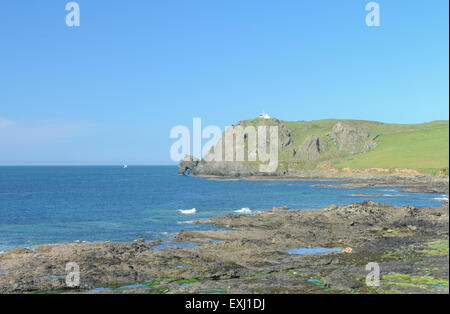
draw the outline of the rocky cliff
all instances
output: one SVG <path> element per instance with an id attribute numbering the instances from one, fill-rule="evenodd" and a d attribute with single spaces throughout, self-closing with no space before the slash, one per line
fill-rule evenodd
<path id="1" fill-rule="evenodd" d="M 249 151 L 249 133 L 244 133 L 245 161 L 206 161 L 215 159 L 209 156 L 218 151 L 222 152 L 221 160 L 225 160 L 224 136 L 210 151 L 202 160 L 195 160 L 188 155 L 179 165 L 179 174 L 214 176 L 270 176 L 290 175 L 294 176 L 303 171 L 316 171 L 332 173 L 338 173 L 343 171 L 349 173 L 373 172 L 382 174 L 389 173 L 411 173 L 416 174 L 427 168 L 435 174 L 448 174 L 448 154 L 443 158 L 442 167 L 433 166 L 416 168 L 402 165 L 402 159 L 409 156 L 402 156 L 402 152 L 397 153 L 399 161 L 391 166 L 378 166 L 376 160 L 368 166 L 361 169 L 353 169 L 349 167 L 345 167 L 345 163 L 366 155 L 371 156 L 371 152 L 376 151 L 378 146 L 385 139 L 390 139 L 391 134 L 405 134 L 410 137 L 417 132 L 417 152 L 412 152 L 422 161 L 427 158 L 421 155 L 420 142 L 422 138 L 422 131 L 431 130 L 448 129 L 448 121 L 439 121 L 414 125 L 387 124 L 378 122 L 354 120 L 327 120 L 290 122 L 273 119 L 261 119 L 243 120 L 232 126 L 241 127 L 245 130 L 249 127 L 266 126 L 268 132 L 271 126 L 278 126 L 278 166 L 274 172 L 269 173 L 260 171 L 258 166 L 265 163 L 256 158 L 256 161 L 252 160 L 253 155 Z M 441 139 L 448 149 L 448 135 L 447 138 Z M 265 139 L 269 148 L 270 137 L 269 132 Z M 446 149 L 441 144 L 437 144 L 436 150 Z"/>

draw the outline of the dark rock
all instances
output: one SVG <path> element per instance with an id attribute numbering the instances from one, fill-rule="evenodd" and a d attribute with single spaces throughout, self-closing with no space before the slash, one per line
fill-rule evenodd
<path id="1" fill-rule="evenodd" d="M 310 161 L 318 159 L 320 156 L 321 152 L 326 150 L 327 149 L 327 145 L 318 137 L 314 135 L 309 135 L 305 140 L 296 153 L 296 157 L 302 160 Z"/>
<path id="2" fill-rule="evenodd" d="M 329 135 L 334 141 L 340 145 L 340 150 L 346 150 L 353 149 L 357 146 L 365 142 L 370 135 L 365 129 L 350 125 L 348 122 L 340 121 L 334 125 Z"/>
<path id="3" fill-rule="evenodd" d="M 178 170 L 178 174 L 181 175 L 185 175 L 187 174 L 198 166 L 199 162 L 200 161 L 192 156 L 188 156 L 186 155 L 183 160 L 179 163 Z"/>

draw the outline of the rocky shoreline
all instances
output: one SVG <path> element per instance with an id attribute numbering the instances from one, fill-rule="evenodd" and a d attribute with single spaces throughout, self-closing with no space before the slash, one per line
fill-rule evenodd
<path id="1" fill-rule="evenodd" d="M 296 181 L 314 181 L 318 182 L 322 181 L 333 182 L 352 182 L 350 183 L 341 183 L 332 185 L 328 184 L 326 185 L 318 183 L 314 187 L 341 188 L 359 188 L 374 187 L 397 188 L 403 188 L 398 192 L 421 193 L 436 193 L 449 194 L 449 177 L 444 177 L 421 175 L 414 176 L 406 175 L 368 175 L 354 174 L 350 175 L 338 174 L 329 174 L 327 175 L 314 173 L 312 172 L 307 175 L 292 177 L 281 176 L 271 177 L 245 177 L 244 180 L 273 180 Z"/>
<path id="2" fill-rule="evenodd" d="M 435 176 L 424 174 L 417 174 L 395 173 L 391 174 L 381 173 L 338 173 L 314 170 L 308 171 L 291 170 L 286 172 L 281 172 L 263 173 L 249 169 L 244 163 L 236 162 L 209 162 L 194 160 L 191 156 L 187 156 L 185 160 L 181 161 L 178 166 L 178 174 L 199 177 L 205 177 L 219 181 L 235 181 L 240 180 L 263 181 L 301 181 L 334 182 L 352 182 L 347 184 L 338 184 L 334 187 L 344 188 L 379 187 L 399 187 L 403 188 L 402 192 L 438 193 L 449 194 L 449 176 Z M 333 187 L 329 185 L 326 187 Z"/>
<path id="3" fill-rule="evenodd" d="M 57 246 L 44 246 L 31 250 L 19 248 L 0 255 L 0 293 L 236 293 L 445 293 L 449 293 L 448 282 L 449 252 L 449 205 L 447 200 L 439 207 L 419 208 L 408 206 L 398 207 L 369 201 L 345 206 L 331 206 L 318 210 L 292 210 L 285 206 L 251 215 L 229 215 L 195 223 L 226 227 L 220 230 L 202 231 L 180 231 L 173 241 L 180 241 L 180 246 L 156 250 L 161 241 L 149 242 L 138 240 L 128 243 L 101 242 L 91 243 L 76 243 Z M 66 283 L 66 263 L 77 263 L 80 270 L 80 286 L 69 288 Z M 380 286 L 366 286 L 366 276 L 370 273 L 366 268 L 368 263 L 377 263 L 380 270 Z M 195 243 L 195 247 L 182 248 L 181 242 Z M 292 254 L 286 250 L 300 248 L 299 252 L 307 254 Z"/>

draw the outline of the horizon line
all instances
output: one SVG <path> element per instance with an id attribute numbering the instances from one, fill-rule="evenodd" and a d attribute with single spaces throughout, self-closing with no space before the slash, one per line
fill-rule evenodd
<path id="1" fill-rule="evenodd" d="M 177 166 L 177 163 L 170 163 L 172 164 L 164 163 L 154 163 L 156 164 L 0 164 L 0 167 L 103 167 L 101 166 L 108 167 L 122 167 L 125 165 L 129 167 L 150 166 Z"/>

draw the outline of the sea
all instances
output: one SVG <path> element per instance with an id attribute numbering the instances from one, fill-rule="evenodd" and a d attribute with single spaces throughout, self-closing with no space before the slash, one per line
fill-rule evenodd
<path id="1" fill-rule="evenodd" d="M 449 195 L 421 193 L 401 193 L 399 188 L 339 188 L 313 187 L 317 184 L 333 185 L 347 182 L 270 181 L 219 181 L 203 178 L 177 175 L 177 166 L 92 166 L 26 166 L 21 167 L 0 167 L 0 253 L 18 247 L 34 248 L 46 244 L 58 244 L 85 241 L 114 241 L 125 242 L 137 239 L 170 241 L 181 230 L 211 230 L 214 226 L 193 224 L 195 220 L 231 214 L 253 215 L 261 211 L 269 210 L 276 206 L 286 205 L 296 210 L 320 208 L 333 204 L 340 205 L 369 200 L 396 205 L 439 206 Z M 380 194 L 376 196 L 359 196 L 354 193 Z"/>

